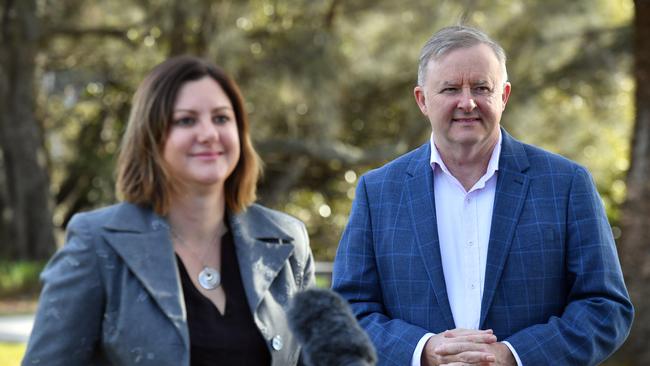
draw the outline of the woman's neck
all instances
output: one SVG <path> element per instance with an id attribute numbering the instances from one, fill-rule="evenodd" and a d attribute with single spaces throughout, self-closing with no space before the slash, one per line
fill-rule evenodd
<path id="1" fill-rule="evenodd" d="M 170 202 L 170 208 L 167 216 L 172 229 L 176 235 L 180 236 L 187 244 L 194 243 L 204 243 L 211 240 L 218 234 L 225 232 L 225 199 L 223 191 L 205 195 L 194 195 L 190 194 L 176 195 L 172 196 Z"/>

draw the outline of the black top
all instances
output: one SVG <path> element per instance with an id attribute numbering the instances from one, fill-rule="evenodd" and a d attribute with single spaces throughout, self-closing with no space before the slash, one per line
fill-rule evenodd
<path id="1" fill-rule="evenodd" d="M 187 314 L 187 318 L 190 340 L 190 366 L 214 366 L 229 365 L 246 366 L 271 365 L 271 357 L 265 341 L 254 322 L 245 293 L 233 242 L 232 237 L 229 231 L 222 237 L 221 256 L 221 275 L 222 285 L 226 295 L 226 302 L 225 311 L 222 316 L 214 304 L 197 289 L 191 281 L 181 259 L 177 256 Z"/>

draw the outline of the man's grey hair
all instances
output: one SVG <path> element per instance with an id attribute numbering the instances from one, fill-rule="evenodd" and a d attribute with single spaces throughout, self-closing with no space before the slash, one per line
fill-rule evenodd
<path id="1" fill-rule="evenodd" d="M 452 51 L 461 48 L 466 48 L 481 44 L 489 46 L 493 51 L 501 66 L 502 74 L 502 81 L 504 84 L 508 81 L 506 66 L 506 56 L 503 48 L 486 34 L 478 29 L 467 26 L 459 25 L 442 28 L 437 32 L 426 42 L 421 51 L 419 60 L 418 75 L 418 86 L 424 86 L 427 66 L 430 60 L 435 60 Z"/>

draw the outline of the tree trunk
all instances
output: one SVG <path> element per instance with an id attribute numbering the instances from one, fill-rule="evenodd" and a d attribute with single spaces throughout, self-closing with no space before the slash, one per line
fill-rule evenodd
<path id="1" fill-rule="evenodd" d="M 169 56 L 174 56 L 186 53 L 188 51 L 187 36 L 189 30 L 187 26 L 187 8 L 186 10 L 187 3 L 181 0 L 177 0 L 173 3 L 172 24 L 169 38 L 170 44 Z"/>
<path id="2" fill-rule="evenodd" d="M 3 228 L 1 234 L 0 256 L 9 259 L 44 259 L 50 256 L 55 247 L 49 200 L 49 182 L 42 136 L 42 129 L 35 117 L 35 90 L 34 86 L 35 60 L 38 48 L 39 26 L 36 14 L 36 0 L 4 0 L 0 37 L 0 118 L 0 143 L 4 176 L 0 181 L 4 183 L 1 189 L 3 208 L 0 224 Z"/>
<path id="3" fill-rule="evenodd" d="M 650 261 L 650 195 L 650 103 L 650 32 L 650 0 L 635 0 L 635 14 L 634 27 L 635 35 L 634 46 L 636 90 L 636 117 L 631 148 L 631 163 L 627 178 L 627 199 L 624 205 L 621 223 L 623 234 L 620 241 L 621 260 L 626 277 L 626 283 L 636 310 L 633 329 L 621 353 L 632 365 L 650 365 L 650 348 L 647 343 L 650 338 Z"/>

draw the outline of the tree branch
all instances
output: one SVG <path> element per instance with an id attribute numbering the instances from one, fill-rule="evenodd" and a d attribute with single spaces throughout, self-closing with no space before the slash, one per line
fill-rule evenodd
<path id="1" fill-rule="evenodd" d="M 337 13 L 337 8 L 338 8 L 340 4 L 340 0 L 332 0 L 325 15 L 324 22 L 325 28 L 329 30 L 331 30 Z"/>
<path id="2" fill-rule="evenodd" d="M 103 26 L 83 28 L 75 27 L 54 26 L 44 29 L 42 41 L 46 42 L 55 37 L 62 37 L 79 38 L 88 36 L 107 37 L 117 38 L 122 40 L 131 45 L 136 45 L 135 42 L 128 38 L 127 34 L 129 27 L 115 27 Z"/>

